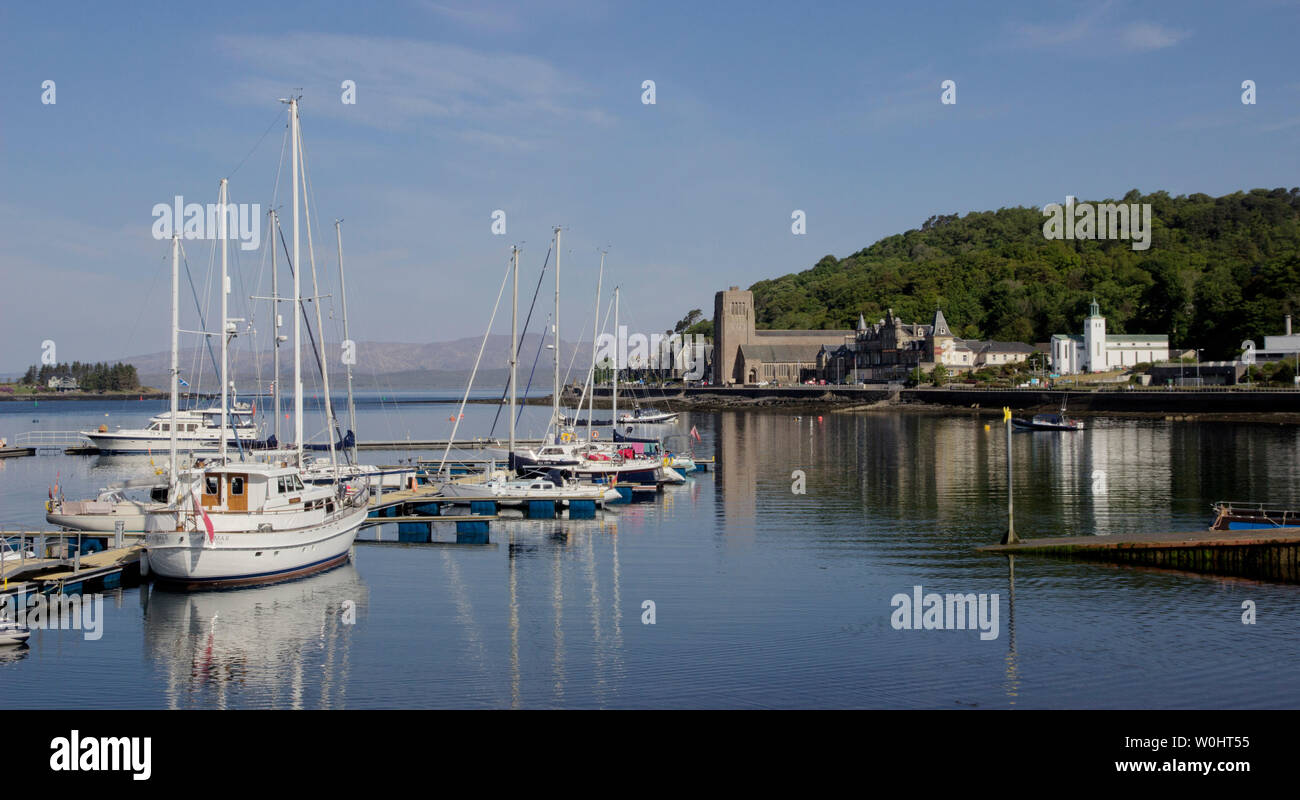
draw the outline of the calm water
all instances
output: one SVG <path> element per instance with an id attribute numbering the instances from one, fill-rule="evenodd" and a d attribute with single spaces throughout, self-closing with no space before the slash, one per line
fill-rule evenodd
<path id="1" fill-rule="evenodd" d="M 1005 434 L 978 417 L 909 414 L 827 415 L 795 421 L 789 413 L 686 414 L 678 428 L 699 427 L 701 454 L 717 453 L 720 468 L 667 491 L 657 502 L 622 506 L 591 521 L 493 522 L 490 546 L 358 546 L 354 563 L 320 576 L 272 587 L 188 594 L 137 586 L 106 595 L 103 638 L 87 642 L 79 631 L 35 631 L 28 649 L 0 653 L 0 707 L 1052 707 L 1291 707 L 1300 705 L 1298 588 L 1019 557 L 1012 584 L 1007 558 L 978 555 L 973 547 L 998 540 L 1005 524 Z M 1226 497 L 1298 505 L 1297 427 L 1096 419 L 1084 433 L 1015 435 L 1017 530 L 1024 536 L 1198 529 L 1209 525 L 1209 503 Z M 57 477 L 69 496 L 87 495 L 108 481 L 151 470 L 148 460 L 45 456 L 0 462 L 0 528 L 44 526 L 41 502 Z M 999 638 L 984 642 L 976 631 L 893 630 L 890 598 L 919 584 L 929 591 L 999 594 Z M 162 404 L 45 402 L 38 406 L 0 402 L 0 433 L 141 422 Z M 362 403 L 357 426 L 363 438 L 440 437 L 449 433 L 451 406 L 392 404 Z M 485 434 L 495 408 L 470 405 L 460 435 Z M 435 453 L 362 453 L 369 464 Z M 534 433 L 546 409 L 527 409 L 522 433 Z M 1257 603 L 1258 624 L 1241 624 L 1243 599 Z M 807 494 L 791 492 L 793 470 L 805 471 Z M 645 600 L 655 602 L 655 625 L 641 623 Z"/>

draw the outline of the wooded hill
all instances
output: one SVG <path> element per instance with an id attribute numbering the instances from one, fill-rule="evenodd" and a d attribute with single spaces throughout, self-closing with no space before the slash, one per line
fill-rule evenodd
<path id="1" fill-rule="evenodd" d="M 1153 228 L 1149 250 L 1134 250 L 1128 240 L 1048 240 L 1042 231 L 1047 218 L 1040 209 L 1020 207 L 929 218 L 919 229 L 891 236 L 845 258 L 823 257 L 812 269 L 753 284 L 757 327 L 780 329 L 855 328 L 860 312 L 872 323 L 889 307 L 906 322 L 928 322 L 940 306 L 957 336 L 1035 343 L 1058 333 L 1081 333 L 1089 302 L 1096 296 L 1110 333 L 1168 333 L 1174 347 L 1203 348 L 1205 358 L 1229 358 L 1239 351 L 1240 342 L 1282 332 L 1283 315 L 1300 309 L 1300 188 L 1255 189 L 1215 198 L 1202 194 L 1172 197 L 1164 191 L 1142 196 L 1136 189 L 1121 198 L 1124 203 L 1151 203 Z"/>

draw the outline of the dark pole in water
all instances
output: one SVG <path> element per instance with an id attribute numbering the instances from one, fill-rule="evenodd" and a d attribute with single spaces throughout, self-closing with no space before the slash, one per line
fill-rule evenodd
<path id="1" fill-rule="evenodd" d="M 1013 473 L 1012 450 L 1012 431 L 1011 412 L 1009 407 L 1004 407 L 1004 423 L 1006 430 L 1007 445 L 1008 519 L 1008 528 L 1000 544 L 1016 544 L 1020 541 L 1014 530 L 1014 510 L 1012 477 Z"/>

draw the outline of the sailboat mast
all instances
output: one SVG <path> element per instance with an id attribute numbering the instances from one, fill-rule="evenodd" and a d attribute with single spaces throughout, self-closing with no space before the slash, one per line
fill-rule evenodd
<path id="1" fill-rule="evenodd" d="M 228 272 L 228 212 L 227 203 L 228 179 L 222 178 L 220 184 L 220 198 L 219 203 L 221 251 L 221 320 L 220 325 L 221 347 L 221 401 L 219 458 L 223 463 L 226 459 L 227 445 L 228 407 L 228 342 L 229 338 L 227 326 L 228 298 L 230 287 Z"/>
<path id="2" fill-rule="evenodd" d="M 281 341 L 280 329 L 282 321 L 278 305 L 278 276 L 276 258 L 276 236 L 278 228 L 278 222 L 275 210 L 271 210 L 271 240 L 272 314 L 273 342 L 273 369 L 274 435 L 278 444 L 281 440 L 281 374 L 279 349 Z"/>
<path id="3" fill-rule="evenodd" d="M 619 286 L 614 289 L 614 314 L 615 350 L 612 378 L 612 401 L 611 422 L 615 431 L 617 430 L 618 421 L 617 412 L 619 359 L 624 342 L 620 341 L 621 333 L 619 326 Z"/>
<path id="4" fill-rule="evenodd" d="M 603 277 L 603 269 L 606 253 L 602 251 L 597 285 L 595 309 L 593 316 L 593 329 L 591 373 L 592 378 L 590 383 L 592 390 L 589 400 L 588 427 L 588 441 L 592 440 L 593 427 L 595 374 L 597 351 L 596 343 L 599 333 L 599 320 L 600 300 Z M 581 412 L 580 403 L 577 413 Z"/>
<path id="5" fill-rule="evenodd" d="M 311 223 L 310 200 L 306 192 L 304 163 L 304 212 L 306 224 L 307 240 L 312 280 L 312 300 L 317 321 L 317 330 L 319 334 L 318 350 L 322 381 L 322 389 L 327 425 L 327 438 L 329 446 L 330 460 L 332 467 L 337 464 L 334 437 L 334 432 L 338 426 L 333 412 L 328 375 L 328 360 L 325 350 L 325 339 L 316 269 L 314 259 L 314 248 Z M 300 145 L 299 150 L 300 158 L 302 150 Z"/>
<path id="6" fill-rule="evenodd" d="M 350 341 L 346 296 L 346 286 L 344 274 L 341 238 L 341 220 L 336 220 L 336 236 L 338 244 L 338 254 L 343 327 L 343 334 L 345 341 Z M 356 435 L 356 425 L 355 408 L 353 394 L 353 385 L 352 366 L 351 361 L 345 362 L 347 383 L 347 392 L 349 423 L 349 430 L 353 435 L 354 439 L 352 449 L 352 463 L 358 463 L 357 447 L 355 439 Z"/>
<path id="7" fill-rule="evenodd" d="M 511 345 L 510 365 L 509 448 L 507 457 L 508 467 L 512 462 L 515 447 L 516 429 L 516 421 L 515 417 L 518 344 L 517 322 L 518 304 L 518 279 L 519 249 L 516 245 L 513 249 L 513 276 Z"/>
<path id="8" fill-rule="evenodd" d="M 560 409 L 560 275 L 561 257 L 561 229 L 558 225 L 554 230 L 555 234 L 556 259 L 554 312 L 553 316 L 554 348 L 553 401 L 553 420 L 557 442 L 559 438 L 561 422 Z"/>
<path id="9" fill-rule="evenodd" d="M 290 98 L 289 103 L 290 107 L 292 163 L 292 192 L 293 212 L 292 216 L 293 238 L 293 303 L 292 310 L 294 321 L 294 388 L 295 444 L 298 464 L 302 465 L 303 449 L 303 405 L 301 371 L 301 267 L 299 257 L 299 141 L 298 132 L 299 124 L 297 98 Z"/>
<path id="10" fill-rule="evenodd" d="M 172 284 L 171 307 L 171 369 L 170 401 L 171 421 L 169 427 L 169 503 L 175 503 L 177 499 L 177 423 L 179 400 L 178 374 L 179 330 L 179 234 L 174 233 L 172 239 Z"/>

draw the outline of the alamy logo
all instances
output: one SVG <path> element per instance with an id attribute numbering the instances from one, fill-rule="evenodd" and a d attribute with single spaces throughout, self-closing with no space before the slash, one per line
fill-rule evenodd
<path id="1" fill-rule="evenodd" d="M 127 771 L 133 773 L 132 780 L 148 780 L 151 776 L 151 737 L 81 737 L 78 730 L 72 730 L 69 737 L 57 737 L 51 740 L 50 746 L 52 751 L 49 764 L 52 771 Z"/>
<path id="2" fill-rule="evenodd" d="M 1084 240 L 1089 239 L 1132 240 L 1132 250 L 1143 251 L 1149 248 L 1151 243 L 1151 204 L 1076 203 L 1074 196 L 1067 196 L 1064 206 L 1053 203 L 1044 206 L 1042 214 L 1049 219 L 1043 224 L 1043 234 L 1046 239 Z"/>
<path id="3" fill-rule="evenodd" d="M 894 594 L 890 605 L 895 609 L 891 616 L 891 626 L 896 630 L 980 630 L 980 640 L 993 640 L 999 637 L 999 594 L 952 594 L 924 593 L 921 585 L 914 585 L 911 595 L 903 593 Z"/>
<path id="4" fill-rule="evenodd" d="M 153 206 L 152 215 L 155 219 L 152 228 L 153 237 L 157 240 L 170 239 L 179 226 L 182 239 L 220 239 L 222 232 L 222 208 L 220 203 L 201 204 L 195 203 L 185 204 L 182 196 L 176 195 L 172 206 L 160 203 Z M 225 205 L 226 238 L 240 241 L 242 250 L 248 251 L 260 248 L 260 229 L 261 209 L 260 204 L 229 204 Z"/>
<path id="5" fill-rule="evenodd" d="M 30 600 L 25 592 L 13 596 L 13 617 L 18 624 L 37 630 L 81 630 L 86 641 L 97 641 L 103 636 L 103 598 L 102 594 L 48 596 L 38 593 L 32 594 Z M 11 599 L 6 597 L 0 604 L 0 618 L 9 614 Z"/>
<path id="6" fill-rule="evenodd" d="M 596 341 L 596 364 L 614 363 L 618 369 L 667 369 L 680 370 L 684 379 L 696 380 L 703 377 L 709 348 L 703 335 L 693 334 L 674 334 L 667 336 L 656 333 L 647 336 L 641 333 L 629 334 L 627 326 L 619 326 L 617 337 L 607 333 L 601 334 Z"/>

